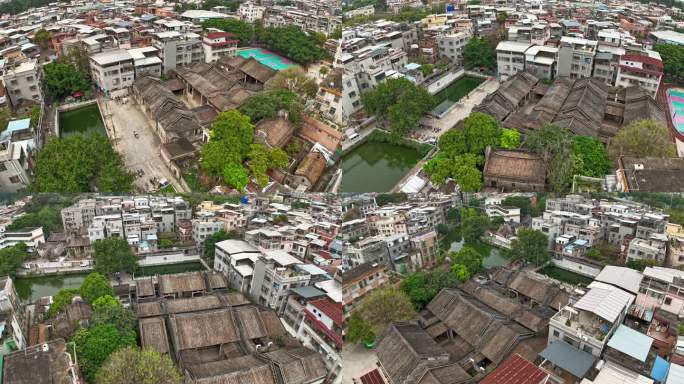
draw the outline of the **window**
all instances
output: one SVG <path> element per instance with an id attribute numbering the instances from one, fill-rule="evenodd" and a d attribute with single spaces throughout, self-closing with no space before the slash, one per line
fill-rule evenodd
<path id="1" fill-rule="evenodd" d="M 13 184 L 19 183 L 20 180 L 18 176 L 11 176 L 9 179 L 11 183 L 15 183 Z"/>
<path id="2" fill-rule="evenodd" d="M 7 170 L 6 165 L 4 163 L 0 163 L 0 172 L 3 172 Z"/>
<path id="3" fill-rule="evenodd" d="M 591 354 L 593 350 L 590 346 L 586 345 L 583 347 L 583 351 L 584 351 Z"/>
<path id="4" fill-rule="evenodd" d="M 664 301 L 665 305 L 671 305 L 672 302 L 672 298 L 670 297 L 666 297 Z"/>

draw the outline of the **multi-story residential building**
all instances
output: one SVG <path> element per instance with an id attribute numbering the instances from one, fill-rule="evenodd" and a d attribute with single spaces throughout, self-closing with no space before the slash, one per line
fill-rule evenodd
<path id="1" fill-rule="evenodd" d="M 652 260 L 659 264 L 663 264 L 666 257 L 667 236 L 663 234 L 653 234 L 649 239 L 638 238 L 632 239 L 630 242 L 625 256 L 627 260 Z"/>
<path id="2" fill-rule="evenodd" d="M 675 268 L 679 267 L 684 264 L 684 229 L 680 224 L 668 223 L 666 227 L 665 232 L 669 240 L 667 250 L 667 264 Z"/>
<path id="3" fill-rule="evenodd" d="M 199 246 L 203 244 L 207 237 L 208 237 L 219 231 L 223 230 L 224 226 L 222 222 L 213 217 L 199 217 L 191 220 L 192 226 L 192 237 L 195 243 Z"/>
<path id="4" fill-rule="evenodd" d="M 253 246 L 246 242 L 241 240 L 225 240 L 215 244 L 215 254 L 213 268 L 217 271 L 225 274 L 231 287 L 241 292 L 246 293 L 250 293 L 255 262 L 262 257 L 262 253 Z"/>
<path id="5" fill-rule="evenodd" d="M 498 217 L 502 217 L 505 222 L 511 222 L 520 223 L 520 208 L 511 206 L 491 205 L 487 205 L 485 208 L 487 215 L 491 218 Z"/>
<path id="6" fill-rule="evenodd" d="M 345 319 L 349 317 L 360 301 L 370 292 L 388 282 L 388 277 L 385 271 L 386 268 L 384 264 L 369 262 L 357 266 L 343 273 L 339 273 L 335 276 L 335 280 L 342 286 L 342 302 Z"/>
<path id="7" fill-rule="evenodd" d="M 648 51 L 647 54 L 626 54 L 620 58 L 616 77 L 615 86 L 622 87 L 639 86 L 648 92 L 651 96 L 655 98 L 663 75 L 663 64 L 659 54 L 654 51 Z"/>
<path id="8" fill-rule="evenodd" d="M 251 230 L 245 232 L 244 240 L 263 251 L 277 250 L 284 249 L 284 241 L 287 235 L 277 230 L 269 228 L 260 228 Z"/>
<path id="9" fill-rule="evenodd" d="M 402 265 L 406 266 L 407 271 L 409 266 L 405 265 L 409 262 L 408 257 L 412 250 L 412 245 L 410 241 L 410 237 L 406 234 L 399 234 L 395 235 L 387 236 L 383 238 L 386 245 L 391 264 L 394 270 L 401 270 Z"/>
<path id="10" fill-rule="evenodd" d="M 83 199 L 78 201 L 73 205 L 62 209 L 61 214 L 63 227 L 66 232 L 77 231 L 82 228 L 85 228 L 91 225 L 93 219 L 96 215 L 96 199 Z"/>
<path id="11" fill-rule="evenodd" d="M 319 111 L 326 117 L 335 122 L 344 125 L 348 123 L 348 119 L 356 112 L 361 109 L 360 94 L 355 79 L 341 68 L 333 68 L 325 78 L 319 85 L 319 89 L 315 99 L 315 108 Z"/>
<path id="12" fill-rule="evenodd" d="M 5 65 L 2 71 L 3 73 L 2 81 L 10 102 L 13 106 L 18 107 L 22 101 L 26 102 L 39 103 L 42 101 L 42 96 L 40 83 L 41 81 L 41 73 L 39 63 L 35 60 L 23 60 L 19 62 Z"/>
<path id="13" fill-rule="evenodd" d="M 589 290 L 577 300 L 572 299 L 569 305 L 562 308 L 551 319 L 549 323 L 549 334 L 548 341 L 549 345 L 556 341 L 562 341 L 578 349 L 591 354 L 596 357 L 600 356 L 611 336 L 623 321 L 630 307 L 635 300 L 634 296 L 621 289 L 609 284 L 595 281 L 589 285 Z"/>
<path id="14" fill-rule="evenodd" d="M 558 48 L 554 47 L 534 45 L 525 51 L 525 70 L 540 79 L 553 79 L 556 72 L 556 58 L 558 54 Z"/>
<path id="15" fill-rule="evenodd" d="M 410 257 L 410 270 L 415 271 L 426 268 L 431 268 L 436 265 L 437 258 L 439 254 L 439 245 L 436 231 L 431 230 L 424 233 L 411 236 L 410 241 L 414 251 Z"/>
<path id="16" fill-rule="evenodd" d="M 134 66 L 135 77 L 147 76 L 160 77 L 162 74 L 162 62 L 158 55 L 158 50 L 150 45 L 145 47 L 139 48 L 128 49 L 128 54 L 132 57 Z"/>
<path id="17" fill-rule="evenodd" d="M 204 52 L 205 62 L 210 63 L 218 61 L 220 58 L 228 56 L 235 56 L 237 51 L 238 40 L 234 38 L 233 34 L 226 32 L 211 32 L 205 33 L 202 37 L 202 45 Z"/>
<path id="18" fill-rule="evenodd" d="M 372 233 L 380 235 L 390 235 L 410 232 L 407 223 L 406 211 L 413 207 L 406 205 L 408 206 L 392 206 L 380 208 L 368 214 L 367 219 Z"/>
<path id="19" fill-rule="evenodd" d="M 251 1 L 247 1 L 240 4 L 238 8 L 237 13 L 240 17 L 240 19 L 250 23 L 254 23 L 258 20 L 261 20 L 266 9 L 266 7 L 258 5 Z"/>
<path id="20" fill-rule="evenodd" d="M 465 32 L 457 32 L 451 33 L 442 34 L 437 36 L 437 44 L 439 52 L 439 57 L 443 57 L 448 58 L 451 62 L 459 64 L 462 62 L 463 49 L 470 39 L 471 35 Z"/>
<path id="21" fill-rule="evenodd" d="M 502 41 L 496 46 L 498 76 L 503 80 L 525 70 L 525 52 L 530 48 L 531 44 L 522 42 L 508 41 Z"/>
<path id="22" fill-rule="evenodd" d="M 591 77 L 593 69 L 593 62 L 597 47 L 597 42 L 592 40 L 567 36 L 562 36 L 559 47 L 556 68 L 556 76 L 566 76 L 575 79 Z"/>
<path id="23" fill-rule="evenodd" d="M 32 227 L 30 228 L 24 228 L 15 230 L 0 232 L 0 249 L 14 246 L 20 243 L 24 243 L 27 247 L 28 252 L 32 252 L 41 244 L 45 242 L 45 239 L 42 227 Z"/>
<path id="24" fill-rule="evenodd" d="M 234 231 L 240 231 L 246 226 L 247 222 L 246 216 L 242 212 L 230 209 L 221 209 L 215 212 L 215 219 L 223 223 L 223 230 L 227 232 Z"/>
<path id="25" fill-rule="evenodd" d="M 352 268 L 368 262 L 383 264 L 391 268 L 391 263 L 386 243 L 383 239 L 383 236 L 375 236 L 359 240 L 353 244 L 348 244 L 343 251 L 343 263 L 346 268 Z"/>
<path id="26" fill-rule="evenodd" d="M 109 94 L 113 92 L 131 87 L 135 79 L 135 62 L 131 55 L 125 50 L 110 50 L 90 56 L 90 66 L 92 79 L 96 86 L 104 93 Z"/>
<path id="27" fill-rule="evenodd" d="M 33 133 L 30 127 L 30 119 L 23 119 L 10 122 L 4 131 L 0 132 L 0 192 L 9 193 L 15 193 L 28 187 L 31 180 L 31 172 L 29 164 L 29 157 L 31 153 L 35 148 L 35 141 Z"/>
<path id="28" fill-rule="evenodd" d="M 257 259 L 254 265 L 254 269 L 250 294 L 255 302 L 276 310 L 283 310 L 290 289 L 300 287 L 309 286 L 312 276 L 307 269 L 300 268 L 304 263 L 300 260 L 284 251 L 278 250 L 272 250 L 265 253 L 264 257 Z"/>
<path id="29" fill-rule="evenodd" d="M 611 86 L 615 84 L 620 59 L 625 53 L 625 49 L 621 47 L 617 47 L 598 45 L 597 52 L 594 58 L 594 64 L 593 77 L 602 81 L 607 85 Z"/>
<path id="30" fill-rule="evenodd" d="M 263 22 L 265 27 L 277 27 L 296 26 L 302 30 L 311 33 L 322 33 L 328 35 L 332 34 L 337 28 L 341 27 L 342 23 L 341 17 L 328 14 L 319 14 L 305 10 L 287 6 L 279 6 L 275 5 L 267 8 L 263 14 Z"/>
<path id="31" fill-rule="evenodd" d="M 25 334 L 25 330 L 27 326 L 24 314 L 25 312 L 22 307 L 15 288 L 13 281 L 9 276 L 0 277 L 0 315 L 0 325 L 4 331 L 0 335 L 0 341 L 3 346 L 3 355 L 18 349 L 23 349 L 27 347 L 27 340 Z"/>
<path id="32" fill-rule="evenodd" d="M 205 57 L 202 41 L 197 33 L 182 33 L 174 31 L 158 32 L 153 34 L 153 45 L 159 52 L 159 57 L 163 63 L 163 74 L 177 67 L 187 66 L 204 61 Z"/>
<path id="33" fill-rule="evenodd" d="M 526 23 L 528 22 L 514 25 L 508 28 L 507 32 L 509 41 L 513 41 L 525 43 L 529 43 L 533 45 L 544 46 L 551 36 L 549 24 L 545 23 Z"/>

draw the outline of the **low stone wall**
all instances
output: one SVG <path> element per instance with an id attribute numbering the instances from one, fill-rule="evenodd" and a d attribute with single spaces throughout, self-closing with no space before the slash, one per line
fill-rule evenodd
<path id="1" fill-rule="evenodd" d="M 552 258 L 552 264 L 559 268 L 566 270 L 585 276 L 593 278 L 597 276 L 601 272 L 602 268 L 597 265 L 590 264 L 577 261 L 565 257 L 561 259 Z"/>
<path id="2" fill-rule="evenodd" d="M 428 92 L 432 95 L 434 95 L 441 91 L 450 85 L 450 84 L 464 76 L 465 72 L 462 68 L 457 70 L 447 72 L 444 76 L 438 78 L 425 86 Z"/>

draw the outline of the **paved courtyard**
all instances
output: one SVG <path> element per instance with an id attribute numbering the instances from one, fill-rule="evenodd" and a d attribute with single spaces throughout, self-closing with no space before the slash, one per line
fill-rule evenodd
<path id="1" fill-rule="evenodd" d="M 342 350 L 342 360 L 343 362 L 341 372 L 342 380 L 342 384 L 351 384 L 360 383 L 360 381 L 353 381 L 377 366 L 377 357 L 374 350 L 369 350 L 360 344 L 356 343 L 353 344 L 345 343 Z"/>
<path id="2" fill-rule="evenodd" d="M 141 191 L 150 192 L 158 189 L 158 183 L 151 182 L 156 178 L 157 182 L 162 179 L 168 179 L 177 192 L 187 192 L 173 175 L 161 158 L 160 149 L 161 143 L 145 116 L 133 99 L 128 96 L 128 102 L 124 104 L 113 100 L 101 100 L 100 107 L 105 118 L 105 124 L 114 147 L 123 157 L 126 167 L 137 175 L 138 170 L 142 170 L 144 174 L 135 180 L 136 188 Z M 137 131 L 138 137 L 134 136 Z"/>

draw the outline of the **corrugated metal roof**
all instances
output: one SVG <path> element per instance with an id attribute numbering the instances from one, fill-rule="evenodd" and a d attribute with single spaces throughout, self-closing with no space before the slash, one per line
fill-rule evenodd
<path id="1" fill-rule="evenodd" d="M 573 307 L 579 309 L 591 312 L 610 322 L 615 322 L 625 307 L 631 304 L 633 296 L 626 292 L 620 289 L 604 283 L 594 281 L 589 286 L 590 290 L 579 300 L 575 303 Z"/>
<path id="2" fill-rule="evenodd" d="M 539 355 L 552 363 L 556 366 L 568 372 L 579 379 L 583 378 L 592 366 L 595 359 L 591 354 L 580 350 L 561 340 L 555 341 L 544 349 Z"/>
<path id="3" fill-rule="evenodd" d="M 605 266 L 601 272 L 595 278 L 596 281 L 607 283 L 623 289 L 634 294 L 638 294 L 640 284 L 644 276 L 640 272 L 630 268 L 614 266 Z"/>
<path id="4" fill-rule="evenodd" d="M 670 366 L 669 372 L 667 377 L 666 384 L 684 384 L 684 367 L 677 364 L 671 363 Z"/>
<path id="5" fill-rule="evenodd" d="M 645 362 L 654 339 L 628 327 L 624 325 L 620 325 L 608 342 L 608 346 L 640 361 Z"/>
<path id="6" fill-rule="evenodd" d="M 653 384 L 653 380 L 620 366 L 610 362 L 607 362 L 603 367 L 594 380 L 592 384 L 627 384 L 625 383 L 634 384 Z"/>

